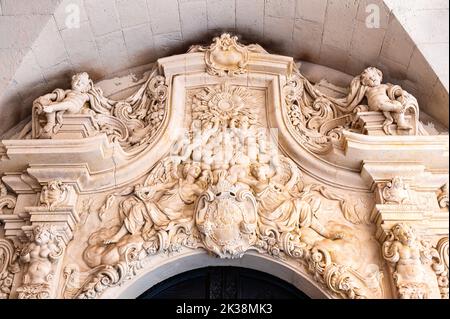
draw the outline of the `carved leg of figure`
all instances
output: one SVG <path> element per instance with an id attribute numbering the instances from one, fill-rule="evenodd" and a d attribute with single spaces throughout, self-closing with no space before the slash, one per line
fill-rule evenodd
<path id="1" fill-rule="evenodd" d="M 394 120 L 390 112 L 388 111 L 386 111 L 382 113 L 386 118 L 386 120 L 384 122 L 382 127 L 384 132 L 388 135 L 391 135 L 391 133 L 389 129 L 389 127 L 394 121 Z"/>
<path id="2" fill-rule="evenodd" d="M 108 239 L 104 240 L 104 244 L 106 245 L 116 243 L 124 236 L 128 234 L 128 231 L 125 225 L 122 225 L 118 232 L 112 237 Z"/>
<path id="3" fill-rule="evenodd" d="M 52 130 L 55 126 L 56 122 L 56 113 L 47 113 L 46 116 L 47 122 L 43 129 L 44 131 L 44 132 L 48 133 L 52 131 Z"/>
<path id="4" fill-rule="evenodd" d="M 411 130 L 412 128 L 412 126 L 407 122 L 405 118 L 405 113 L 403 112 L 399 112 L 401 113 L 396 113 L 395 115 L 398 128 L 398 129 L 407 130 Z"/>

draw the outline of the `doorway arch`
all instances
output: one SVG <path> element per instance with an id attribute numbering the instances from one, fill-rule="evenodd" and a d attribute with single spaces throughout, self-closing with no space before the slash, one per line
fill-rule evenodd
<path id="1" fill-rule="evenodd" d="M 256 252 L 249 252 L 240 259 L 222 259 L 212 256 L 205 251 L 201 250 L 191 250 L 171 256 L 163 255 L 152 256 L 142 270 L 138 272 L 136 276 L 119 286 L 113 287 L 105 291 L 101 298 L 108 299 L 135 299 L 141 295 L 146 291 L 157 284 L 167 279 L 188 271 L 205 267 L 228 266 L 245 268 L 255 270 L 271 275 L 291 284 L 310 298 L 315 299 L 328 299 L 333 297 L 302 269 L 301 265 L 296 265 L 290 264 L 284 261 L 277 260 L 267 255 L 262 255 Z"/>
<path id="2" fill-rule="evenodd" d="M 179 274 L 155 285 L 137 298 L 140 299 L 183 299 L 187 300 L 198 299 L 256 299 L 265 300 L 288 299 L 310 299 L 305 294 L 291 284 L 276 277 L 260 271 L 239 267 L 219 266 L 196 269 Z"/>

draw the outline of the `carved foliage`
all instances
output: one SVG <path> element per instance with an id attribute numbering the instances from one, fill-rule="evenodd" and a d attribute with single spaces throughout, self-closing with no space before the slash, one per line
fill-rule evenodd
<path id="1" fill-rule="evenodd" d="M 18 272 L 17 257 L 13 244 L 8 240 L 0 238 L 0 299 L 8 299 L 11 292 L 11 288 L 13 283 L 14 273 Z"/>
<path id="2" fill-rule="evenodd" d="M 411 198 L 409 185 L 403 181 L 402 177 L 395 177 L 385 185 L 382 191 L 382 196 L 385 203 L 390 204 L 406 204 L 411 203 Z"/>

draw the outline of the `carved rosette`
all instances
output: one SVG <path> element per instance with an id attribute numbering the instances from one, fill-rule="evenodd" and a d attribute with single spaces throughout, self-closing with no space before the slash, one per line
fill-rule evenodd
<path id="1" fill-rule="evenodd" d="M 199 197 L 195 210 L 195 216 L 196 224 L 202 236 L 203 243 L 207 249 L 222 258 L 241 258 L 248 249 L 256 242 L 257 214 L 257 203 L 252 193 L 245 189 L 234 186 L 224 181 L 211 188 L 205 193 Z"/>

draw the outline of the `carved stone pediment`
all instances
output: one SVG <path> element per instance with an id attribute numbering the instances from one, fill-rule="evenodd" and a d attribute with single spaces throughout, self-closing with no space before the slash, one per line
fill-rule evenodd
<path id="1" fill-rule="evenodd" d="M 336 298 L 392 298 L 390 283 L 399 297 L 430 297 L 448 294 L 448 262 L 447 243 L 434 240 L 448 234 L 448 214 L 443 214 L 446 199 L 443 188 L 448 168 L 448 136 L 427 136 L 419 125 L 417 101 L 399 86 L 382 83 L 382 73 L 370 67 L 353 79 L 346 93 L 339 97 L 327 95 L 302 75 L 292 58 L 269 54 L 257 45 L 244 46 L 229 34 L 224 34 L 208 46 L 195 46 L 186 54 L 159 59 L 131 96 L 115 99 L 105 96 L 99 85 L 93 83 L 85 72 L 74 76 L 70 90 L 59 89 L 34 101 L 32 122 L 14 139 L 2 141 L 0 168 L 5 185 L 0 184 L 0 252 L 6 256 L 7 268 L 0 255 L 0 283 L 6 277 L 8 297 L 32 298 L 37 297 L 90 298 L 116 296 L 167 261 L 182 260 L 201 251 L 208 253 L 210 259 L 233 263 L 255 254 L 291 269 L 312 288 Z M 402 221 L 414 221 L 415 227 L 434 238 L 428 244 L 410 243 L 402 238 Z M 401 262 L 414 262 L 421 273 L 415 278 L 405 279 L 408 271 Z M 13 243 L 22 259 L 18 275 L 11 268 L 17 258 L 12 256 Z M 428 254 L 425 262 L 419 258 L 405 256 L 407 252 Z M 34 252 L 43 248 L 49 253 L 36 259 Z M 39 273 L 34 270 L 38 266 L 45 271 Z M 9 284 L 14 276 L 16 285 Z"/>

